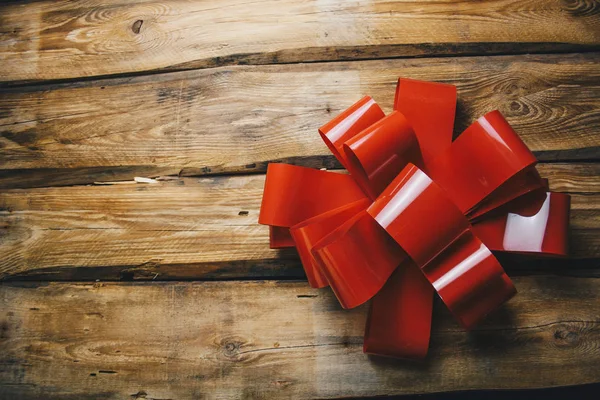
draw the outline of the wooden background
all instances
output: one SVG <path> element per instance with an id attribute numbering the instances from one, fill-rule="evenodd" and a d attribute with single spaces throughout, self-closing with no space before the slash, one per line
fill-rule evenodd
<path id="1" fill-rule="evenodd" d="M 320 398 L 389 395 L 480 389 L 524 389 L 600 382 L 600 2 L 593 0 L 411 1 L 174 1 L 11 1 L 0 6 L 0 399 L 187 399 L 205 397 L 234 398 Z M 451 83 L 458 86 L 457 134 L 481 114 L 498 108 L 540 159 L 539 169 L 554 189 L 572 194 L 571 259 L 557 260 L 501 257 L 520 294 L 470 334 L 463 332 L 442 305 L 436 304 L 430 356 L 423 364 L 364 356 L 362 338 L 366 309 L 342 310 L 329 290 L 310 290 L 295 252 L 268 249 L 268 228 L 256 224 L 267 163 L 279 161 L 314 167 L 339 168 L 315 129 L 367 93 L 390 112 L 397 76 Z M 154 183 L 136 182 L 135 177 L 156 178 Z"/>

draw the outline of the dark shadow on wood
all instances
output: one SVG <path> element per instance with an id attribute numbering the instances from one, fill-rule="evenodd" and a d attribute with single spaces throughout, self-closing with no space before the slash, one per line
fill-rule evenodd
<path id="1" fill-rule="evenodd" d="M 466 391 L 398 396 L 386 396 L 385 399 L 404 400 L 504 400 L 554 400 L 575 399 L 579 400 L 596 399 L 600 390 L 600 383 L 552 388 L 547 388 L 523 390 L 488 390 Z M 378 396 L 376 397 L 365 397 L 362 399 L 380 399 L 384 397 Z"/>

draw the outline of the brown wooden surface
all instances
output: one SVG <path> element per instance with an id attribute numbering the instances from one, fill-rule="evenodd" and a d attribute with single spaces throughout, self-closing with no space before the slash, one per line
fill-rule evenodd
<path id="1" fill-rule="evenodd" d="M 3 362 L 0 368 L 0 381 L 12 382 L 0 388 L 0 397 L 63 399 L 67 398 L 124 399 L 144 397 L 156 399 L 229 398 L 317 398 L 416 393 L 450 390 L 541 387 L 596 382 L 600 376 L 600 278 L 516 277 L 517 297 L 470 334 L 463 331 L 443 307 L 436 307 L 430 354 L 424 363 L 411 363 L 369 357 L 361 352 L 366 307 L 343 311 L 329 290 L 312 290 L 303 282 L 229 282 L 130 284 L 93 283 L 53 283 L 30 287 L 5 283 L 0 286 L 0 352 Z"/>
<path id="2" fill-rule="evenodd" d="M 349 2 L 342 0 L 317 1 L 273 0 L 267 1 L 223 0 L 218 3 L 178 1 L 167 2 L 147 1 L 97 1 L 61 2 L 46 1 L 5 5 L 0 8 L 1 58 L 5 64 L 0 73 L 0 81 L 23 81 L 70 78 L 163 70 L 198 68 L 236 63 L 272 63 L 430 55 L 599 50 L 600 20 L 597 2 L 586 0 L 552 1 L 512 0 L 477 2 L 436 2 L 408 1 L 398 4 L 386 1 Z"/>
<path id="3" fill-rule="evenodd" d="M 280 160 L 318 167 L 336 167 L 333 158 L 317 133 L 316 129 L 365 94 L 371 94 L 388 112 L 392 105 L 397 76 L 454 83 L 458 86 L 459 102 L 456 129 L 457 135 L 479 116 L 496 108 L 503 112 L 540 160 L 600 160 L 600 81 L 599 53 L 594 54 L 442 58 L 436 59 L 377 61 L 247 67 L 229 67 L 143 77 L 9 89 L 0 92 L 0 186 L 15 187 L 60 185 L 166 174 L 199 175 L 221 173 L 264 172 L 268 161 Z"/>
<path id="4" fill-rule="evenodd" d="M 334 398 L 484 389 L 512 389 L 600 383 L 600 4 L 595 0 L 407 1 L 198 1 L 91 0 L 85 1 L 13 1 L 0 3 L 0 399 Z M 366 357 L 361 350 L 366 307 L 342 311 L 329 290 L 310 290 L 295 250 L 269 250 L 267 228 L 256 224 L 266 165 L 274 160 L 318 168 L 339 169 L 315 129 L 367 93 L 390 112 L 397 76 L 456 84 L 459 97 L 455 135 L 488 110 L 500 109 L 541 162 L 538 170 L 550 180 L 551 189 L 572 194 L 571 257 L 561 260 L 498 255 L 520 293 L 470 334 L 461 330 L 441 304 L 436 305 L 430 355 L 423 364 Z M 135 177 L 158 177 L 155 183 L 135 183 Z"/>
<path id="5" fill-rule="evenodd" d="M 111 185 L 80 186 L 6 190 L 0 193 L 0 222 L 5 232 L 0 249 L 0 276 L 22 275 L 45 276 L 55 279 L 73 279 L 116 278 L 133 275 L 135 279 L 179 278 L 252 277 L 298 276 L 298 259 L 293 250 L 270 250 L 268 243 L 268 227 L 257 224 L 265 175 L 198 177 L 182 178 L 151 183 L 122 182 Z M 550 179 L 552 189 L 572 193 L 571 252 L 574 258 L 595 258 L 600 251 L 600 164 L 542 164 L 539 168 L 542 175 Z"/>

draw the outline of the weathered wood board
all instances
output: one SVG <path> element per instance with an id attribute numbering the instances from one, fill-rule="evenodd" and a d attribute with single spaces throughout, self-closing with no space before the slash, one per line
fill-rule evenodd
<path id="1" fill-rule="evenodd" d="M 600 3 L 586 0 L 517 0 L 463 1 L 223 0 L 219 2 L 135 0 L 41 1 L 0 3 L 0 399 L 56 399 L 329 398 L 395 395 L 462 390 L 537 388 L 600 382 Z M 276 161 L 332 170 L 340 167 L 317 135 L 317 128 L 361 97 L 369 94 L 390 112 L 398 76 L 456 84 L 459 96 L 455 136 L 485 112 L 499 108 L 540 161 L 539 171 L 550 180 L 551 189 L 572 194 L 571 258 L 559 260 L 498 255 L 520 293 L 470 334 L 463 331 L 440 303 L 436 305 L 430 356 L 423 364 L 368 357 L 361 352 L 366 309 L 342 310 L 329 289 L 310 290 L 295 250 L 269 250 L 267 228 L 257 224 L 266 165 Z M 133 177 L 161 177 L 155 183 L 136 183 Z M 90 282 L 97 280 L 145 281 L 141 282 Z M 167 282 L 163 280 L 199 280 L 203 282 Z"/>
<path id="2" fill-rule="evenodd" d="M 0 81 L 24 81 L 88 77 L 128 73 L 146 73 L 152 71 L 198 68 L 238 63 L 284 63 L 313 61 L 439 55 L 582 51 L 600 49 L 600 18 L 597 4 L 586 0 L 564 1 L 505 0 L 480 2 L 429 2 L 415 1 L 393 2 L 374 0 L 366 2 L 273 0 L 256 1 L 222 0 L 216 7 L 212 2 L 95 0 L 74 2 L 48 1 L 7 4 L 0 7 L 0 60 L 4 66 L 0 71 Z"/>
<path id="3" fill-rule="evenodd" d="M 270 250 L 268 243 L 268 228 L 257 224 L 265 175 L 249 175 L 197 178 L 182 178 L 146 184 L 132 182 L 108 185 L 6 190 L 0 193 L 0 224 L 2 235 L 0 243 L 0 276 L 45 274 L 47 279 L 116 279 L 132 276 L 136 279 L 246 277 L 298 276 L 300 268 L 294 250 Z M 541 164 L 539 169 L 543 176 L 550 178 L 551 189 L 572 193 L 572 257 L 600 258 L 600 163 L 585 164 Z"/>
<path id="4" fill-rule="evenodd" d="M 436 309 L 429 357 L 424 363 L 369 358 L 361 352 L 366 307 L 343 311 L 329 289 L 313 290 L 304 282 L 233 282 L 114 284 L 53 283 L 30 287 L 6 283 L 0 285 L 0 380 L 0 397 L 59 399 L 72 398 L 120 399 L 141 398 L 166 399 L 221 398 L 320 398 L 499 388 L 529 388 L 588 383 L 600 379 L 600 279 L 538 276 L 515 278 L 518 295 L 471 333 L 465 333 L 439 303 Z"/>
<path id="5" fill-rule="evenodd" d="M 131 78 L 0 90 L 0 187 L 47 186 L 170 174 L 196 175 L 264 171 L 269 161 L 281 160 L 319 167 L 336 167 L 335 161 L 317 133 L 317 128 L 364 95 L 371 94 L 387 111 L 391 111 L 397 76 L 454 83 L 459 89 L 459 102 L 456 129 L 458 134 L 478 117 L 496 108 L 500 109 L 540 160 L 600 160 L 600 67 L 600 53 L 582 55 L 558 55 L 449 58 L 249 67 L 232 67 Z"/>

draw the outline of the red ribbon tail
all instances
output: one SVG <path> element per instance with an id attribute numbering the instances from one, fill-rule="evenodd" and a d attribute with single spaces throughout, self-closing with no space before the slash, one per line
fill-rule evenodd
<path id="1" fill-rule="evenodd" d="M 384 356 L 413 359 L 421 359 L 425 357 L 428 351 L 430 337 L 434 289 L 416 265 L 409 260 L 399 266 L 381 290 L 372 299 L 366 324 L 363 349 L 365 353 Z"/>

